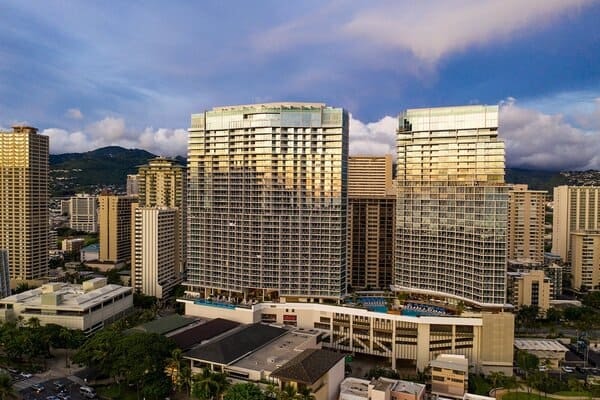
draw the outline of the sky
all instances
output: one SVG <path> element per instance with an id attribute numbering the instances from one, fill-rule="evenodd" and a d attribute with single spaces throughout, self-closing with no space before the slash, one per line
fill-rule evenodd
<path id="1" fill-rule="evenodd" d="M 216 106 L 281 101 L 311 101 L 346 108 L 351 114 L 349 153 L 371 155 L 393 153 L 398 114 L 408 108 L 482 104 L 500 104 L 499 136 L 506 142 L 507 166 L 549 170 L 600 169 L 600 0 L 444 0 L 402 1 L 306 0 L 295 2 L 277 0 L 237 1 L 45 1 L 8 0 L 0 3 L 0 128 L 6 129 L 16 123 L 29 123 L 50 137 L 50 153 L 83 152 L 107 145 L 141 148 L 163 156 L 186 155 L 190 115 Z"/>

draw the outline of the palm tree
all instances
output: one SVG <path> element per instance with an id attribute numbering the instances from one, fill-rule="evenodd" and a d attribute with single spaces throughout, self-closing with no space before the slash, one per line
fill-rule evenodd
<path id="1" fill-rule="evenodd" d="M 166 366 L 177 390 L 180 391 L 183 385 L 181 377 L 181 371 L 184 363 L 182 355 L 182 350 L 177 348 L 172 351 L 171 356 L 168 360 L 167 358 Z"/>
<path id="2" fill-rule="evenodd" d="M 274 384 L 273 383 L 269 383 L 266 387 L 264 393 L 267 398 L 272 399 L 277 399 L 278 397 L 280 392 L 278 387 Z"/>
<path id="3" fill-rule="evenodd" d="M 192 386 L 192 394 L 199 399 L 204 400 L 213 400 L 221 397 L 221 396 L 229 385 L 225 374 L 221 373 L 215 373 L 206 368 L 201 373 L 194 376 Z"/>
<path id="4" fill-rule="evenodd" d="M 62 327 L 61 328 L 59 332 L 59 337 L 63 343 L 64 344 L 65 352 L 65 367 L 69 367 L 69 355 L 68 350 L 71 346 L 71 344 L 73 336 L 71 332 L 68 328 Z"/>
<path id="5" fill-rule="evenodd" d="M 309 387 L 305 386 L 304 386 L 300 388 L 296 397 L 300 400 L 315 400 L 316 398 L 312 391 Z"/>
<path id="6" fill-rule="evenodd" d="M 298 393 L 295 387 L 290 384 L 284 384 L 283 388 L 282 389 L 279 394 L 278 400 L 295 400 Z"/>
<path id="7" fill-rule="evenodd" d="M 13 390 L 11 377 L 8 374 L 4 373 L 0 373 L 0 400 L 4 400 L 8 397 L 13 395 L 14 394 L 14 390 Z"/>

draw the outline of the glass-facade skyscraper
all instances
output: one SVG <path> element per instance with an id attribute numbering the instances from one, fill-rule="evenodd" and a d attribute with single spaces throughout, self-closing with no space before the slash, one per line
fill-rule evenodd
<path id="1" fill-rule="evenodd" d="M 230 296 L 249 293 L 259 296 L 277 296 L 289 298 L 338 299 L 346 293 L 346 246 L 348 115 L 345 110 L 318 103 L 272 103 L 214 108 L 206 112 L 192 115 L 188 151 L 188 269 L 186 285 L 190 292 L 205 296 L 215 292 Z"/>
<path id="2" fill-rule="evenodd" d="M 397 143 L 398 156 L 397 176 L 395 284 L 397 290 L 440 295 L 483 307 L 499 307 L 505 304 L 506 273 L 507 209 L 508 189 L 504 183 L 505 150 L 503 142 L 498 139 L 498 106 L 463 106 L 407 110 L 400 116 Z"/>

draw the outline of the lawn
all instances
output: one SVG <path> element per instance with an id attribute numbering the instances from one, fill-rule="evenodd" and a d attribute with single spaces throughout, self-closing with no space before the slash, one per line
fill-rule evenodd
<path id="1" fill-rule="evenodd" d="M 586 391 L 562 391 L 554 393 L 557 395 L 563 396 L 582 397 L 590 397 L 591 395 L 591 393 Z"/>
<path id="2" fill-rule="evenodd" d="M 512 393 L 507 393 L 502 396 L 502 400 L 539 400 L 540 396 L 532 393 L 530 394 L 526 392 L 510 392 Z"/>

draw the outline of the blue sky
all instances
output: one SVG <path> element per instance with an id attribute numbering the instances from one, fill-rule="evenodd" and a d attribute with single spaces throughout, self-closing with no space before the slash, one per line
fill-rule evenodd
<path id="1" fill-rule="evenodd" d="M 271 101 L 322 101 L 351 111 L 351 153 L 378 154 L 393 152 L 395 116 L 405 108 L 470 104 L 501 104 L 500 135 L 506 140 L 508 165 L 530 168 L 557 169 L 600 168 L 600 2 L 581 0 L 522 0 L 388 1 L 305 1 L 299 2 L 265 1 L 211 1 L 197 2 L 127 1 L 45 2 L 9 1 L 0 3 L 0 128 L 22 121 L 33 124 L 51 137 L 51 153 L 82 151 L 110 144 L 144 148 L 162 155 L 185 154 L 189 114 L 216 106 Z"/>

